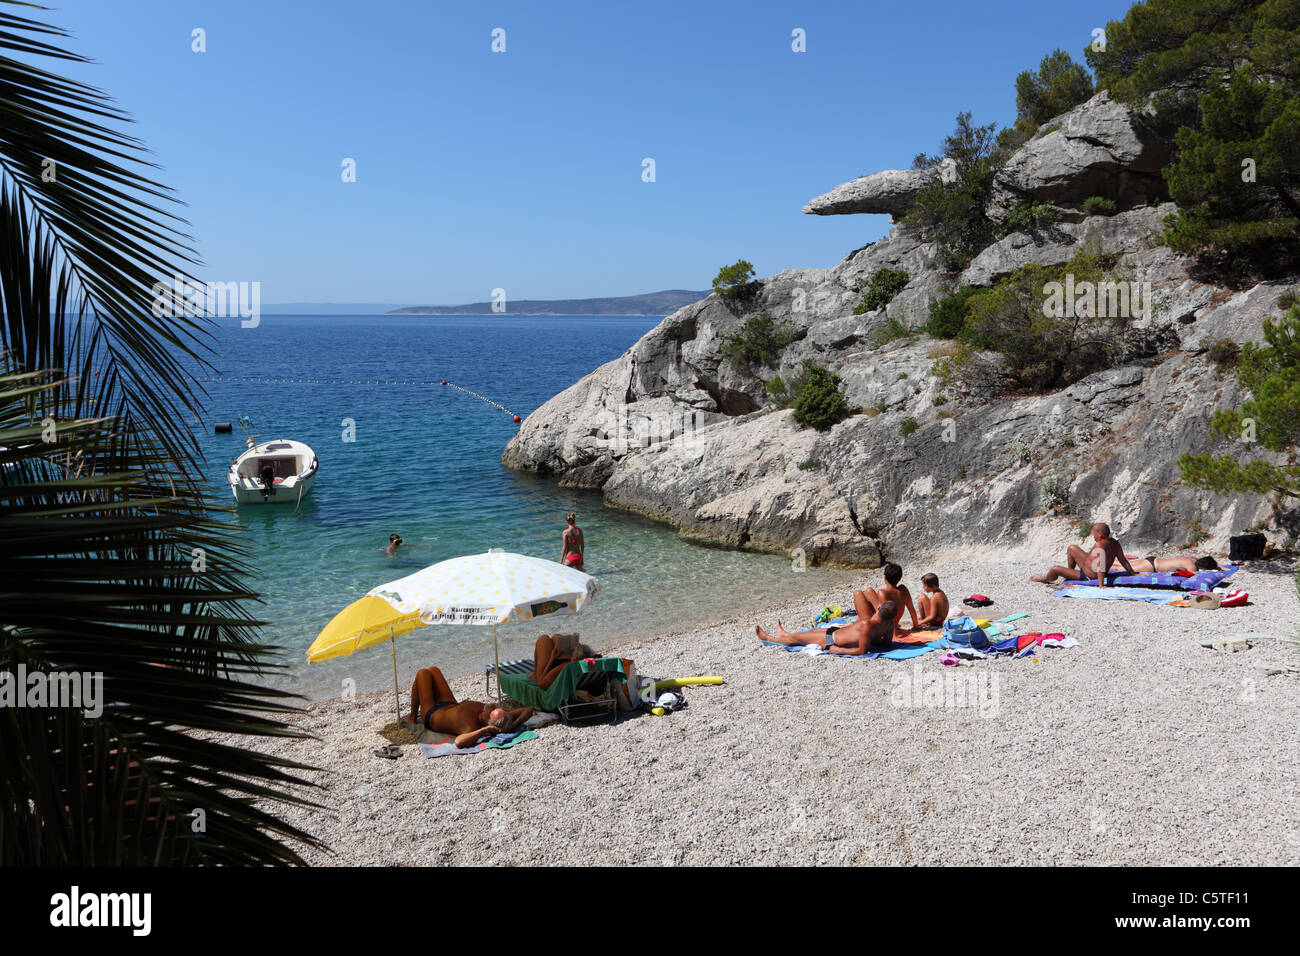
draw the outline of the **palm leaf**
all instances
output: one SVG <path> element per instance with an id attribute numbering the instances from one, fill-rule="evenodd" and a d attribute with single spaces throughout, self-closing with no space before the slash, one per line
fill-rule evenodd
<path id="1" fill-rule="evenodd" d="M 29 61 L 85 61 L 57 46 L 64 32 L 34 20 L 0 12 L 0 547 L 0 670 L 101 676 L 104 713 L 95 719 L 74 708 L 3 708 L 0 713 L 0 864 L 71 864 L 300 863 L 297 846 L 317 841 L 274 816 L 276 803 L 305 803 L 306 767 L 212 739 L 213 734 L 268 736 L 297 734 L 282 718 L 295 710 L 297 698 L 258 683 L 278 649 L 260 645 L 249 605 L 247 556 L 237 527 L 204 496 L 198 449 L 185 417 L 200 415 L 202 392 L 186 366 L 207 368 L 210 330 L 206 319 L 152 312 L 154 281 L 189 276 L 197 261 L 168 190 L 150 179 L 140 143 L 120 131 L 126 117 L 98 90 L 58 76 Z M 190 567 L 195 547 L 206 554 L 203 574 Z"/>

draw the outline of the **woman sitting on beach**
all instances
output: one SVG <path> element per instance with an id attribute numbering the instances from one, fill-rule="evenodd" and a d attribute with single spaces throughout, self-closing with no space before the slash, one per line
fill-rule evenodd
<path id="1" fill-rule="evenodd" d="M 432 731 L 455 736 L 456 747 L 469 747 L 485 737 L 511 731 L 532 716 L 535 708 L 527 707 L 509 711 L 473 700 L 458 702 L 437 666 L 419 670 L 412 687 L 410 720 L 412 724 L 420 724 Z"/>

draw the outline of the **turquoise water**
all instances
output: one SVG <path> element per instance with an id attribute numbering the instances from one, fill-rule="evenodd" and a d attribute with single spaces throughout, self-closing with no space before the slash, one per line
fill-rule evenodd
<path id="1" fill-rule="evenodd" d="M 599 578 L 603 592 L 582 616 L 554 619 L 555 629 L 576 630 L 599 648 L 626 638 L 676 630 L 751 602 L 758 607 L 821 582 L 847 581 L 845 573 L 814 569 L 796 575 L 788 559 L 698 547 L 681 541 L 670 527 L 603 507 L 599 493 L 558 488 L 552 480 L 505 469 L 498 458 L 517 426 L 506 413 L 457 390 L 434 385 L 357 385 L 353 381 L 453 381 L 524 416 L 596 367 L 619 356 L 660 320 L 654 317 L 398 316 L 263 316 L 255 329 L 220 319 L 215 362 L 223 379 L 206 382 L 208 414 L 200 437 L 213 493 L 231 502 L 224 471 L 243 447 L 243 434 L 214 435 L 211 424 L 250 416 L 262 439 L 291 438 L 311 444 L 321 463 L 313 491 L 300 507 L 245 506 L 236 513 L 253 549 L 267 642 L 283 646 L 288 671 L 269 680 L 315 699 L 337 695 L 351 679 L 360 691 L 392 688 L 392 662 L 387 646 L 308 666 L 304 652 L 334 614 L 370 589 L 441 560 L 494 547 L 557 560 L 565 511 L 576 510 L 587 541 L 586 570 Z M 490 627 L 426 627 L 397 640 L 399 679 L 405 694 L 416 669 L 435 663 L 450 675 L 476 671 L 492 657 Z M 530 656 L 540 626 L 505 626 L 498 631 L 503 658 Z M 391 532 L 401 534 L 405 544 L 393 560 L 382 553 Z M 331 384 L 281 384 L 274 379 L 313 379 Z M 344 419 L 355 422 L 352 438 Z"/>

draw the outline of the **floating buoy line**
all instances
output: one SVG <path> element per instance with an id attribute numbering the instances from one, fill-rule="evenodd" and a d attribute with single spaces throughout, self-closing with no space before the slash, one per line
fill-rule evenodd
<path id="1" fill-rule="evenodd" d="M 521 422 L 520 416 L 512 412 L 504 406 L 485 397 L 473 391 L 445 380 L 441 380 L 442 385 L 454 388 L 460 391 L 470 395 L 502 411 L 511 416 L 514 422 Z"/>
<path id="2" fill-rule="evenodd" d="M 306 379 L 259 377 L 228 377 L 222 376 L 202 379 L 198 380 L 203 383 L 271 384 L 310 385 L 357 385 L 380 386 L 397 386 L 401 385 L 428 386 L 441 384 L 437 381 L 404 381 L 358 380 Z"/>
<path id="3" fill-rule="evenodd" d="M 514 422 L 521 423 L 521 417 L 502 405 L 478 393 L 444 379 L 436 381 L 398 380 L 354 380 L 308 379 L 258 377 L 222 377 L 199 379 L 201 383 L 300 385 L 353 385 L 386 387 L 401 386 L 424 386 L 441 385 L 456 389 L 500 410 L 511 417 Z"/>

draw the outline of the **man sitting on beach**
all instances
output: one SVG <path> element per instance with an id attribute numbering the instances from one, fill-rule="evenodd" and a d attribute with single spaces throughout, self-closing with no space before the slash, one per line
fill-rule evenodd
<path id="1" fill-rule="evenodd" d="M 755 632 L 760 639 L 789 646 L 820 644 L 828 654 L 861 655 L 869 651 L 891 650 L 897 606 L 891 601 L 884 601 L 874 610 L 866 603 L 862 591 L 854 593 L 859 621 L 849 625 L 817 629 L 801 633 L 792 633 L 784 629 L 778 619 L 776 635 L 772 635 L 756 624 Z"/>
<path id="2" fill-rule="evenodd" d="M 928 573 L 922 576 L 923 593 L 918 595 L 917 602 L 920 618 L 916 628 L 935 628 L 942 627 L 949 612 L 949 601 L 946 595 L 939 587 L 939 580 L 936 574 Z"/>
<path id="3" fill-rule="evenodd" d="M 894 636 L 896 636 L 903 609 L 910 613 L 913 630 L 918 627 L 918 616 L 909 589 L 900 583 L 903 573 L 900 565 L 891 562 L 884 565 L 882 570 L 886 585 L 879 590 L 868 588 L 854 592 L 855 607 L 858 603 L 858 595 L 864 596 L 872 611 L 885 602 L 893 603 L 898 610 L 894 619 Z"/>
<path id="4" fill-rule="evenodd" d="M 455 745 L 462 748 L 472 746 L 481 739 L 509 731 L 517 727 L 532 716 L 534 708 L 526 707 L 509 711 L 473 700 L 458 702 L 437 666 L 419 670 L 412 687 L 410 720 L 412 724 L 421 725 L 432 731 L 455 736 Z"/>
<path id="5" fill-rule="evenodd" d="M 1104 587 L 1106 575 L 1117 561 L 1130 574 L 1137 573 L 1126 557 L 1119 541 L 1111 537 L 1109 525 L 1097 522 L 1092 528 L 1093 547 L 1089 552 L 1077 545 L 1071 545 L 1067 552 L 1067 566 L 1054 565 L 1043 576 L 1031 576 L 1030 581 L 1052 584 L 1059 579 L 1080 580 L 1096 575 L 1098 586 Z"/>

